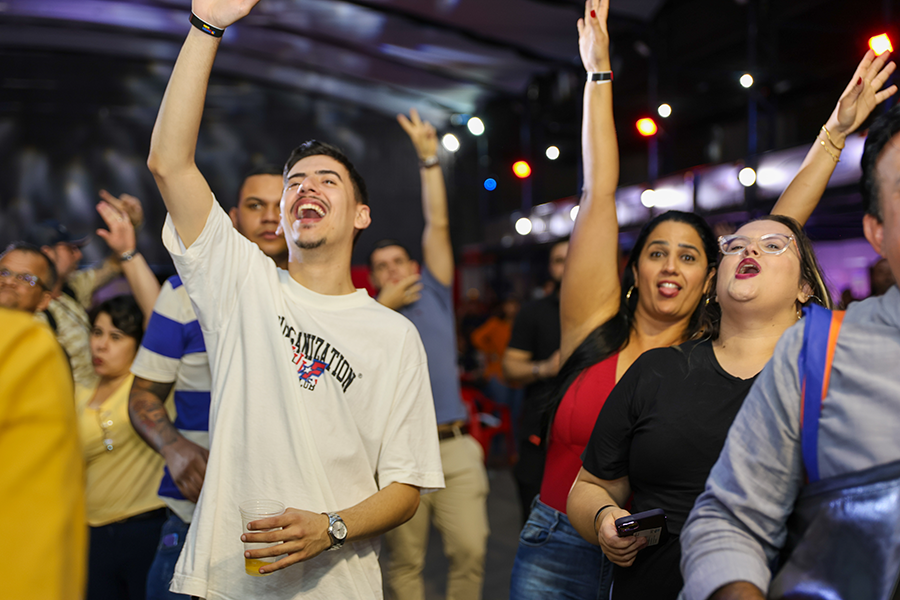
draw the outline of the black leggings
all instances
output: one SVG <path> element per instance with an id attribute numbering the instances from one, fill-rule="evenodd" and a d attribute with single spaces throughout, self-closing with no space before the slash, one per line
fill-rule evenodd
<path id="1" fill-rule="evenodd" d="M 145 600 L 147 574 L 154 558 L 162 526 L 166 519 L 165 509 L 158 509 L 126 520 L 99 527 L 90 527 L 90 542 L 88 566 L 88 586 L 86 600 Z"/>

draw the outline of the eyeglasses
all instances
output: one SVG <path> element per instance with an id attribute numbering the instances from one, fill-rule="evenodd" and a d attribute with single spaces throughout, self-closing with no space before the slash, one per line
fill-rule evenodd
<path id="1" fill-rule="evenodd" d="M 793 241 L 796 243 L 793 235 L 788 235 L 780 233 L 770 233 L 757 238 L 751 238 L 746 236 L 736 235 L 732 235 L 720 236 L 718 240 L 719 246 L 722 253 L 728 255 L 737 255 L 744 251 L 751 243 L 756 242 L 759 249 L 766 254 L 779 255 L 785 252 Z"/>
<path id="2" fill-rule="evenodd" d="M 0 268 L 0 280 L 10 279 L 14 279 L 18 282 L 25 283 L 32 287 L 39 285 L 44 289 L 47 289 L 45 285 L 41 282 L 40 278 L 32 274 L 26 273 L 16 273 L 5 268 Z"/>

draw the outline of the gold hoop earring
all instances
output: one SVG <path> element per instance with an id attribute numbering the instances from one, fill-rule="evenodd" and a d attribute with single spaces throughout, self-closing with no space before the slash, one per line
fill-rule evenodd
<path id="1" fill-rule="evenodd" d="M 635 289 L 633 285 L 629 288 L 629 289 L 626 294 L 626 300 L 630 300 L 632 293 L 634 290 Z"/>

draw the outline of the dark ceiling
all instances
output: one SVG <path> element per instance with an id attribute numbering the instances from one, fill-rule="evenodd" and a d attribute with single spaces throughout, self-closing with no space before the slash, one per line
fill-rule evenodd
<path id="1" fill-rule="evenodd" d="M 289 92 L 384 118 L 415 107 L 442 130 L 454 131 L 463 141 L 451 182 L 457 193 L 481 198 L 480 217 L 497 217 L 524 207 L 578 192 L 580 100 L 583 73 L 577 51 L 576 19 L 584 12 L 581 0 L 262 0 L 248 18 L 228 29 L 216 65 L 217 76 Z M 891 29 L 892 18 L 900 14 L 896 0 L 614 0 L 610 21 L 623 184 L 648 179 L 647 143 L 632 128 L 636 118 L 652 114 L 659 102 L 669 102 L 674 115 L 660 125 L 659 175 L 704 163 L 739 160 L 755 148 L 747 126 L 750 105 L 758 106 L 756 152 L 810 143 L 863 53 L 869 36 Z M 163 84 L 188 28 L 189 0 L 0 0 L 0 119 L 28 120 L 56 111 L 135 111 L 135 93 L 146 96 L 145 108 L 151 115 L 160 90 L 155 84 L 138 93 L 131 65 L 141 64 Z M 459 113 L 481 116 L 488 130 L 479 146 L 452 118 Z M 536 164 L 533 179 L 524 185 L 513 179 L 507 166 L 524 156 Z M 501 182 L 497 193 L 486 202 L 480 184 L 487 174 Z M 131 78 L 130 96 L 113 85 L 94 85 L 105 77 Z M 551 163 L 542 156 L 545 146 L 552 143 L 561 148 L 560 160 Z M 741 73 L 752 72 L 757 82 L 748 92 L 736 83 Z M 461 238 L 470 241 L 478 237 L 477 227 Z"/>

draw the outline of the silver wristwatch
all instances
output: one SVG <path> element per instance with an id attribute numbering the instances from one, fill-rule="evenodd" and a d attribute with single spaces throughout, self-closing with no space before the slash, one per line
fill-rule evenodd
<path id="1" fill-rule="evenodd" d="M 332 541 L 332 546 L 327 550 L 337 550 L 342 547 L 347 536 L 347 529 L 345 524 L 341 517 L 336 513 L 325 513 L 329 520 L 328 533 Z"/>

